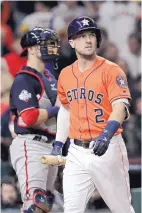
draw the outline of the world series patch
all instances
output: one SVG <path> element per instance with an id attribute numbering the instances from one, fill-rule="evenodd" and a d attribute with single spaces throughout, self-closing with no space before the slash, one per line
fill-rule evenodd
<path id="1" fill-rule="evenodd" d="M 116 78 L 116 82 L 119 87 L 123 88 L 127 88 L 128 86 L 128 84 L 126 78 L 123 76 L 117 76 Z"/>
<path id="2" fill-rule="evenodd" d="M 20 94 L 19 95 L 19 99 L 25 101 L 23 102 L 28 102 L 31 97 L 32 97 L 31 93 L 30 93 L 26 90 L 22 90 Z"/>

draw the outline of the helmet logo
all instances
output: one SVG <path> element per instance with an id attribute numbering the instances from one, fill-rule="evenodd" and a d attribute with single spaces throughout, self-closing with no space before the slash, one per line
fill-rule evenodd
<path id="1" fill-rule="evenodd" d="M 32 32 L 30 33 L 34 36 L 31 37 L 37 39 L 38 42 L 39 40 L 36 34 Z"/>
<path id="2" fill-rule="evenodd" d="M 88 25 L 89 27 L 89 20 L 85 19 L 83 21 L 82 19 L 83 26 Z"/>

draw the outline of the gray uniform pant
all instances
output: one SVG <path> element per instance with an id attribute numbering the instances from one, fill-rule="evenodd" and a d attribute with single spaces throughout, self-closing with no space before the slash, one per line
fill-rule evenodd
<path id="1" fill-rule="evenodd" d="M 54 183 L 57 175 L 58 167 L 49 166 L 42 164 L 41 165 L 40 159 L 41 155 L 49 155 L 52 149 L 52 143 L 47 143 L 40 141 L 36 141 L 32 139 L 36 135 L 30 135 L 26 134 L 28 135 L 18 135 L 12 142 L 10 149 L 11 162 L 14 169 L 17 175 L 20 187 L 21 194 L 23 202 L 27 199 L 27 195 L 29 191 L 30 195 L 34 190 L 36 188 L 41 188 L 41 189 L 53 191 L 54 189 Z"/>

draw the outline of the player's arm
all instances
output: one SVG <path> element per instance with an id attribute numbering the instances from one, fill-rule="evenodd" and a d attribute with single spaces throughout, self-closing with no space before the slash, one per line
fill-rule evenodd
<path id="1" fill-rule="evenodd" d="M 107 84 L 108 97 L 112 106 L 112 112 L 109 117 L 107 125 L 105 129 L 108 133 L 109 137 L 112 138 L 112 137 L 120 127 L 123 122 L 129 118 L 129 110 L 131 95 L 130 97 L 130 92 L 128 86 L 127 79 L 125 73 L 118 67 L 120 66 L 114 66 L 110 71 L 108 76 L 107 77 L 107 81 L 106 86 Z"/>
<path id="2" fill-rule="evenodd" d="M 129 118 L 129 100 L 125 98 L 123 99 L 118 99 L 113 102 L 112 103 L 112 112 L 109 117 L 107 124 L 104 130 L 103 131 L 108 138 L 110 140 L 121 126 L 123 122 Z"/>
<path id="3" fill-rule="evenodd" d="M 68 105 L 61 105 L 61 106 L 58 113 L 57 122 L 57 126 L 56 139 L 54 140 L 62 142 L 64 144 L 66 141 L 68 136 L 69 130 L 69 128 L 70 114 Z"/>
<path id="4" fill-rule="evenodd" d="M 36 118 L 37 116 L 36 122 L 33 123 L 34 126 L 38 125 L 46 121 L 52 117 L 56 116 L 58 114 L 59 108 L 61 104 L 60 100 L 59 99 L 57 95 L 55 106 L 52 107 L 48 107 L 45 111 L 45 109 L 38 109 L 37 115 L 35 115 L 36 113 L 36 111 L 34 115 L 31 114 L 31 112 L 30 112 L 30 116 L 34 117 Z M 27 115 L 26 117 L 28 117 Z"/>
<path id="5" fill-rule="evenodd" d="M 51 118 L 57 115 L 59 109 L 60 108 L 56 106 L 54 107 L 49 107 L 46 109 L 42 109 L 36 108 L 28 109 L 21 113 L 20 115 L 22 118 L 25 124 L 29 127 L 36 126 L 41 124 Z"/>
<path id="6" fill-rule="evenodd" d="M 130 104 L 128 99 L 124 98 L 120 98 L 122 99 L 118 99 L 112 102 L 112 114 L 111 112 L 110 116 L 108 120 L 110 121 L 113 120 L 117 121 L 121 124 L 126 120 L 129 118 L 129 108 Z"/>
<path id="7" fill-rule="evenodd" d="M 61 106 L 58 113 L 57 120 L 57 130 L 56 137 L 55 141 L 58 141 L 62 143 L 63 145 L 66 141 L 68 136 L 69 128 L 70 116 L 69 105 L 67 97 L 66 98 L 66 93 L 63 86 L 64 78 L 62 72 L 61 73 L 59 77 L 57 86 L 58 90 L 58 100 L 61 104 Z"/>
<path id="8" fill-rule="evenodd" d="M 59 109 L 60 108 L 56 106 L 52 107 L 48 107 L 45 109 L 40 109 L 39 106 L 37 95 L 34 89 L 34 86 L 32 85 L 31 78 L 23 76 L 18 76 L 12 87 L 11 94 L 14 104 L 15 105 L 17 109 L 18 119 L 18 124 L 26 127 L 30 127 L 38 125 L 57 115 Z"/>
<path id="9" fill-rule="evenodd" d="M 52 149 L 51 155 L 57 155 L 61 154 L 62 148 L 67 139 L 69 130 L 70 115 L 68 101 L 66 95 L 66 94 L 62 85 L 62 73 L 61 73 L 58 80 L 58 95 L 59 99 L 62 104 L 59 110 L 57 120 L 57 127 L 56 138 L 54 144 L 53 151 Z"/>
<path id="10" fill-rule="evenodd" d="M 94 154 L 98 155 L 99 156 L 103 155 L 106 151 L 109 145 L 111 139 L 120 127 L 124 120 L 126 120 L 129 116 L 129 101 L 131 98 L 128 86 L 126 77 L 123 71 L 117 66 L 115 66 L 110 72 L 106 79 L 107 79 L 106 84 L 108 95 L 109 100 L 112 105 L 112 112 L 110 115 L 107 123 L 106 126 L 102 132 L 98 137 L 94 139 L 95 143 L 93 150 Z"/>
<path id="11" fill-rule="evenodd" d="M 58 113 L 59 109 L 61 105 L 61 103 L 58 97 L 59 96 L 57 96 L 55 104 L 56 105 L 52 107 L 48 107 L 45 111 L 45 109 L 38 109 L 38 116 L 36 122 L 34 124 L 35 126 L 40 124 L 46 121 L 52 117 L 56 116 Z M 35 116 L 36 118 L 36 115 Z"/>
<path id="12" fill-rule="evenodd" d="M 51 155 L 60 155 L 62 150 L 63 146 L 67 139 L 69 131 L 69 123 L 70 117 L 69 108 L 66 104 L 66 106 L 62 105 L 61 106 L 58 113 L 57 122 L 57 129 L 56 136 L 53 149 L 51 153 Z"/>
<path id="13" fill-rule="evenodd" d="M 112 106 L 112 112 L 109 118 L 109 121 L 114 120 L 120 123 L 121 124 L 122 124 L 125 118 L 126 114 L 125 107 L 123 103 L 118 103 Z"/>

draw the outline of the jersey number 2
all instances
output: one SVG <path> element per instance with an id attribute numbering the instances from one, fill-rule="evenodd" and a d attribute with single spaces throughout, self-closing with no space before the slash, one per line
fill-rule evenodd
<path id="1" fill-rule="evenodd" d="M 103 114 L 104 114 L 102 109 L 100 108 L 96 108 L 98 109 L 94 109 L 95 113 L 95 119 L 96 123 L 103 123 L 104 121 L 104 119 L 102 119 Z"/>

